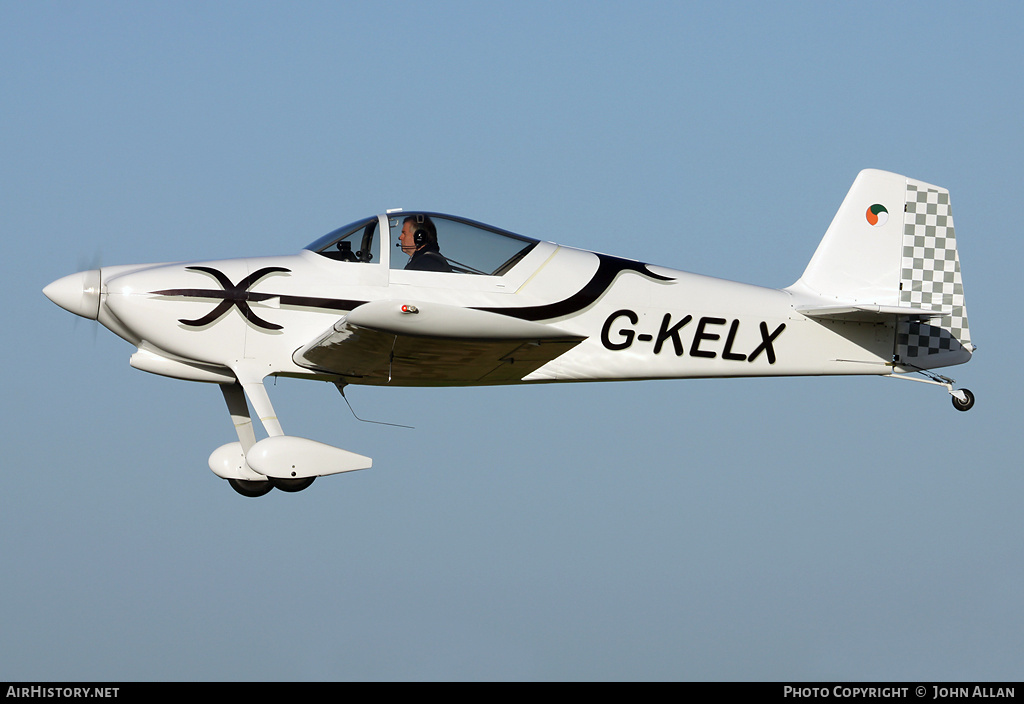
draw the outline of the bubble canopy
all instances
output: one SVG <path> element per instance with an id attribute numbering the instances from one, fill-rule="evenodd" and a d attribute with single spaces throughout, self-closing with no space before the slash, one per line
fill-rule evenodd
<path id="1" fill-rule="evenodd" d="M 411 220 L 415 228 L 428 233 L 426 240 L 436 239 L 435 245 L 454 273 L 489 276 L 501 276 L 510 270 L 538 244 L 537 240 L 461 217 L 422 211 L 402 211 L 387 213 L 389 243 L 393 248 L 398 242 L 404 223 Z M 370 264 L 380 263 L 380 217 L 371 216 L 341 227 L 316 240 L 305 248 L 335 261 Z M 392 252 L 390 268 L 399 269 L 405 267 L 408 257 Z"/>

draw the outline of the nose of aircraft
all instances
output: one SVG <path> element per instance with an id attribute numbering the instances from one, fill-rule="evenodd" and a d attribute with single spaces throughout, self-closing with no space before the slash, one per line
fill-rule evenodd
<path id="1" fill-rule="evenodd" d="M 43 289 L 43 293 L 52 301 L 66 310 L 82 317 L 94 320 L 98 318 L 100 302 L 101 270 L 97 269 L 79 272 L 59 279 L 51 283 Z"/>

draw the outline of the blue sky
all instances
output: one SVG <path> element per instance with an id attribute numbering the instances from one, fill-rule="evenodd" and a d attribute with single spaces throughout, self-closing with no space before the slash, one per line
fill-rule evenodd
<path id="1" fill-rule="evenodd" d="M 863 680 L 1021 680 L 1024 661 L 1019 449 L 1022 333 L 1012 318 L 1020 245 L 1022 10 L 1013 3 L 521 3 L 0 2 L 0 248 L 12 299 L 2 348 L 5 491 L 0 499 L 0 678 L 20 680 L 482 679 Z M 148 375 L 128 367 L 129 345 L 50 304 L 40 289 L 55 278 L 95 265 L 290 253 L 343 223 L 395 206 L 455 213 L 526 235 L 716 276 L 780 287 L 796 281 L 860 168 L 893 170 L 950 189 L 976 358 L 951 374 L 979 398 L 971 413 L 956 413 L 942 389 L 873 378 L 693 381 L 442 390 L 350 388 L 349 397 L 362 417 L 417 426 L 411 430 L 358 423 L 330 385 L 282 380 L 269 389 L 287 431 L 371 455 L 373 470 L 319 480 L 305 493 L 244 500 L 207 469 L 207 456 L 234 435 L 217 388 Z"/>

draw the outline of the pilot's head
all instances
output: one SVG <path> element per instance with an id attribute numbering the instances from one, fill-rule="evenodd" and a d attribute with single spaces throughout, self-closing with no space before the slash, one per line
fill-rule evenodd
<path id="1" fill-rule="evenodd" d="M 422 214 L 409 216 L 405 218 L 399 240 L 402 251 L 410 256 L 417 251 L 425 246 L 429 249 L 436 249 L 438 245 L 436 227 L 429 217 Z"/>

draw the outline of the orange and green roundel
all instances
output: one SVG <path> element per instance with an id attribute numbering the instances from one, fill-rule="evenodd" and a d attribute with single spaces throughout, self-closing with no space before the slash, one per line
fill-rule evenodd
<path id="1" fill-rule="evenodd" d="M 869 207 L 866 212 L 866 218 L 869 224 L 873 226 L 882 226 L 887 222 L 888 216 L 888 211 L 882 204 L 874 204 Z"/>

